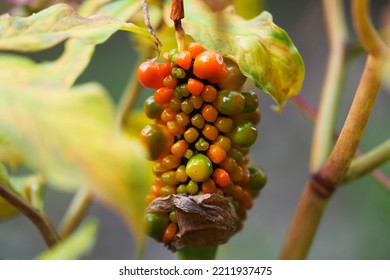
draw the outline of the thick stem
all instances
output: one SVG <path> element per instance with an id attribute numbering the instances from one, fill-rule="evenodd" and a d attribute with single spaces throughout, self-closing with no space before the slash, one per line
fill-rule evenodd
<path id="1" fill-rule="evenodd" d="M 326 160 L 330 153 L 333 145 L 333 130 L 334 132 L 339 99 L 343 80 L 344 80 L 346 56 L 347 29 L 344 17 L 344 10 L 342 1 L 336 0 L 323 0 L 324 15 L 330 46 L 330 53 L 324 82 L 321 94 L 321 97 L 317 120 L 315 124 L 312 143 L 310 166 L 310 170 L 314 171 L 318 170 L 322 163 Z"/>
<path id="2" fill-rule="evenodd" d="M 383 49 L 383 45 L 377 40 L 378 38 L 369 18 L 367 9 L 368 3 L 366 0 L 352 0 L 354 25 L 359 37 L 366 49 L 369 53 L 363 73 L 352 104 L 342 130 L 333 150 L 328 159 L 318 172 L 313 175 L 311 179 L 305 187 L 299 202 L 283 247 L 280 256 L 283 259 L 302 259 L 306 258 L 328 201 L 338 186 L 348 170 L 357 150 L 375 101 L 378 91 L 383 79 L 385 67 L 387 59 L 387 48 Z"/>
<path id="3" fill-rule="evenodd" d="M 82 187 L 75 195 L 63 219 L 59 228 L 59 232 L 62 239 L 64 239 L 70 235 L 78 226 L 81 222 L 88 210 L 90 206 L 91 202 L 91 198 L 90 194 L 88 190 Z"/>
<path id="4" fill-rule="evenodd" d="M 45 216 L 36 209 L 27 204 L 15 194 L 7 188 L 0 184 L 0 196 L 4 198 L 8 202 L 16 208 L 28 218 L 29 218 L 38 229 L 40 231 L 48 246 L 51 247 L 55 245 L 60 241 L 59 237 L 54 228 L 46 216 Z"/>
<path id="5" fill-rule="evenodd" d="M 356 152 L 370 114 L 383 77 L 383 69 L 386 61 L 369 56 L 358 88 L 350 110 L 339 138 L 328 160 L 323 166 L 311 179 L 305 187 L 299 202 L 283 247 L 280 256 L 283 259 L 302 259 L 306 258 L 323 213 L 328 201 L 346 173 Z"/>

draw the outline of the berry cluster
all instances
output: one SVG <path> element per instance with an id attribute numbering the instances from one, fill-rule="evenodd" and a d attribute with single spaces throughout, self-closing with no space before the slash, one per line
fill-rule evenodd
<path id="1" fill-rule="evenodd" d="M 147 61 L 140 65 L 137 74 L 140 82 L 143 86 L 157 90 L 144 103 L 144 111 L 149 118 L 155 120 L 154 124 L 146 126 L 142 132 L 141 139 L 149 149 L 150 159 L 156 161 L 153 170 L 155 178 L 147 197 L 147 204 L 152 203 L 155 199 L 176 194 L 188 196 L 207 194 L 218 194 L 230 199 L 240 219 L 238 223 L 241 227 L 246 215 L 246 210 L 252 207 L 252 202 L 266 182 L 266 178 L 262 169 L 248 165 L 248 154 L 250 146 L 255 143 L 258 133 L 256 126 L 260 119 L 260 112 L 258 108 L 258 96 L 252 91 L 240 91 L 246 78 L 242 75 L 237 64 L 214 51 L 205 50 L 199 43 L 190 43 L 185 51 L 173 50 L 163 55 L 165 62 Z M 147 213 L 146 218 L 151 236 L 168 244 L 174 239 L 179 227 L 176 212 L 166 213 Z"/>

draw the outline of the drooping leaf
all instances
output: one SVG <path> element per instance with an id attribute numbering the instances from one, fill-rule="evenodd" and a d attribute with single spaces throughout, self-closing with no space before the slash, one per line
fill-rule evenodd
<path id="1" fill-rule="evenodd" d="M 256 86 L 273 97 L 281 107 L 286 102 L 289 97 L 298 94 L 301 88 L 304 78 L 304 66 L 303 61 L 298 51 L 285 31 L 273 23 L 271 15 L 267 12 L 263 12 L 258 16 L 250 20 L 245 20 L 235 14 L 233 7 L 229 7 L 225 10 L 217 13 L 213 12 L 201 0 L 193 0 L 189 1 L 185 1 L 186 9 L 186 16 L 183 21 L 183 25 L 186 32 L 209 49 L 214 49 L 237 62 L 243 74 L 254 81 Z"/>
<path id="2" fill-rule="evenodd" d="M 11 84 L 6 83 L 0 85 L 0 129 L 18 149 L 23 156 L 27 165 L 44 175 L 52 185 L 65 190 L 73 191 L 80 187 L 88 187 L 96 197 L 120 212 L 137 234 L 143 227 L 143 218 L 141 214 L 144 208 L 144 200 L 150 181 L 150 168 L 145 159 L 144 149 L 137 138 L 126 137 L 114 127 L 114 108 L 104 89 L 96 84 L 88 84 L 68 89 L 57 87 L 48 87 L 44 84 Z"/>
<path id="3" fill-rule="evenodd" d="M 79 259 L 86 254 L 91 251 L 96 241 L 98 225 L 97 221 L 89 219 L 85 222 L 69 237 L 58 244 L 37 257 L 37 259 L 44 260 L 72 260 Z"/>
<path id="4" fill-rule="evenodd" d="M 8 50 L 26 52 L 38 51 L 49 48 L 69 38 L 78 38 L 90 44 L 99 44 L 104 42 L 114 33 L 119 30 L 124 30 L 143 35 L 153 41 L 155 41 L 146 29 L 138 27 L 131 23 L 127 23 L 110 17 L 96 15 L 86 18 L 80 16 L 70 7 L 65 4 L 58 4 L 27 17 L 14 17 L 7 14 L 0 17 L 0 50 Z"/>

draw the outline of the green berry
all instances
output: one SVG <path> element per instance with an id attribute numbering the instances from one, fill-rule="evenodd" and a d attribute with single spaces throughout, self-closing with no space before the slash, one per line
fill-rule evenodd
<path id="1" fill-rule="evenodd" d="M 240 147 L 249 147 L 254 144 L 257 138 L 258 134 L 257 128 L 254 126 L 252 122 L 248 121 L 242 121 L 235 124 L 231 133 L 230 133 L 232 140 L 232 142 L 236 145 Z"/>
<path id="2" fill-rule="evenodd" d="M 177 188 L 176 192 L 179 194 L 187 194 L 187 192 L 186 185 L 184 184 L 180 184 Z"/>
<path id="3" fill-rule="evenodd" d="M 144 111 L 147 117 L 151 119 L 155 119 L 160 117 L 161 114 L 164 109 L 164 107 L 159 104 L 154 100 L 154 96 L 151 96 L 145 100 L 144 103 Z"/>
<path id="4" fill-rule="evenodd" d="M 195 148 L 199 151 L 207 151 L 208 147 L 209 149 L 209 143 L 203 138 L 201 136 L 195 144 Z"/>
<path id="5" fill-rule="evenodd" d="M 245 104 L 245 98 L 240 92 L 232 90 L 222 90 L 220 91 L 219 91 L 215 100 L 212 104 L 217 108 L 220 113 L 227 115 L 235 115 L 243 112 Z"/>
<path id="6" fill-rule="evenodd" d="M 164 184 L 173 186 L 177 184 L 179 182 L 176 179 L 176 172 L 174 171 L 168 171 L 170 172 L 166 172 L 161 175 L 161 180 Z"/>
<path id="7" fill-rule="evenodd" d="M 265 185 L 267 181 L 267 177 L 263 169 L 259 167 L 256 167 L 252 166 L 248 168 L 250 173 L 250 179 L 247 185 L 249 187 L 251 195 L 254 197 L 257 196 L 260 191 Z"/>
<path id="8" fill-rule="evenodd" d="M 145 217 L 145 221 L 148 232 L 148 234 L 152 237 L 158 238 L 159 237 L 163 234 L 169 222 L 169 218 L 167 214 L 153 213 L 146 213 Z"/>
<path id="9" fill-rule="evenodd" d="M 258 107 L 259 101 L 258 103 L 258 98 L 257 94 L 253 91 L 251 90 L 247 90 L 249 91 L 245 91 L 241 92 L 245 99 L 245 104 L 243 113 L 251 113 L 255 112 Z"/>
<path id="10" fill-rule="evenodd" d="M 188 194 L 193 195 L 197 193 L 199 189 L 198 184 L 192 180 L 187 184 L 186 189 L 188 193 Z"/>
<path id="11" fill-rule="evenodd" d="M 169 218 L 171 222 L 176 224 L 178 223 L 176 211 L 173 211 L 169 213 Z"/>
<path id="12" fill-rule="evenodd" d="M 211 162 L 209 158 L 206 156 L 202 154 L 197 154 L 190 158 L 186 166 L 186 172 L 187 174 L 193 181 L 198 182 L 203 182 L 207 180 L 211 175 L 213 171 L 213 167 Z"/>

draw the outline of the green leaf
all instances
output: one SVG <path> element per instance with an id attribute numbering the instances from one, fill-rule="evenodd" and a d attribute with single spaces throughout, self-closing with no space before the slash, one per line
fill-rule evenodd
<path id="1" fill-rule="evenodd" d="M 79 259 L 86 254 L 91 251 L 96 241 L 96 237 L 98 228 L 98 222 L 90 219 L 83 223 L 72 235 L 44 253 L 37 257 L 37 259 L 44 260 L 72 260 Z"/>
<path id="2" fill-rule="evenodd" d="M 25 18 L 21 17 L 13 17 L 7 14 L 0 17 L 0 50 L 8 50 L 26 52 L 38 51 L 49 48 L 69 38 L 78 38 L 89 44 L 99 44 L 104 42 L 114 33 L 119 30 L 124 30 L 140 34 L 155 42 L 155 40 L 144 28 L 140 28 L 131 23 L 128 23 L 108 17 L 98 15 L 85 18 L 78 15 L 72 8 L 65 4 L 57 4 L 30 16 Z"/>
<path id="3" fill-rule="evenodd" d="M 250 20 L 245 20 L 235 14 L 233 7 L 228 8 L 222 12 L 214 13 L 200 0 L 185 1 L 186 9 L 186 16 L 183 22 L 184 30 L 196 40 L 200 42 L 208 49 L 214 49 L 237 62 L 243 74 L 254 81 L 256 86 L 273 97 L 277 101 L 280 106 L 284 105 L 288 98 L 299 93 L 304 79 L 304 64 L 301 56 L 285 31 L 274 24 L 272 20 L 272 16 L 267 12 L 263 12 L 258 16 Z"/>

